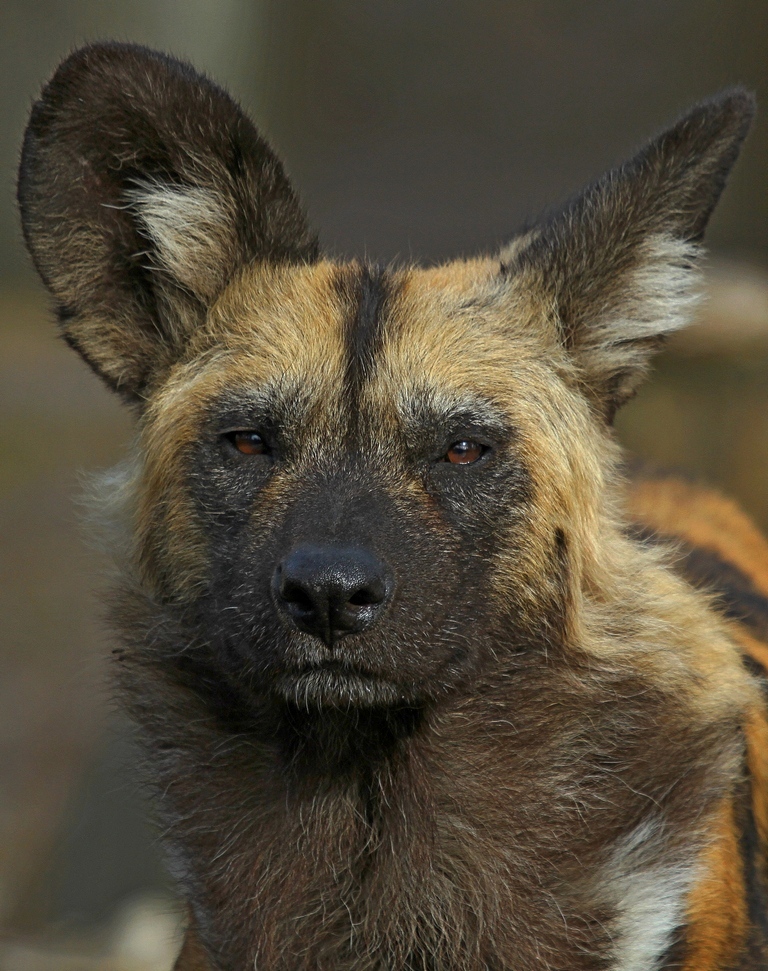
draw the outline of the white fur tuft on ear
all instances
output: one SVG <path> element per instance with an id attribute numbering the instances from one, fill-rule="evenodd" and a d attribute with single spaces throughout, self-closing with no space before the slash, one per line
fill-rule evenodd
<path id="1" fill-rule="evenodd" d="M 698 264 L 702 253 L 700 245 L 665 234 L 652 235 L 638 246 L 637 267 L 629 273 L 623 287 L 623 297 L 615 316 L 611 313 L 605 321 L 595 323 L 593 333 L 602 340 L 620 342 L 650 339 L 671 333 L 689 324 L 702 297 L 703 276 Z"/>
<path id="2" fill-rule="evenodd" d="M 199 187 L 179 187 L 158 183 L 145 183 L 127 192 L 129 202 L 155 247 L 156 267 L 170 275 L 174 281 L 206 302 L 213 300 L 226 283 L 225 270 L 231 265 L 230 254 L 237 248 L 233 230 L 236 223 L 225 202 L 210 191 Z"/>
<path id="3" fill-rule="evenodd" d="M 595 389 L 605 405 L 605 413 L 610 418 L 618 406 L 632 396 L 647 370 L 652 354 L 666 336 L 690 324 L 703 294 L 703 275 L 699 266 L 702 250 L 698 244 L 665 234 L 652 234 L 638 244 L 632 256 L 632 265 L 617 269 L 612 280 L 603 283 L 602 292 L 595 293 L 593 305 L 583 293 L 578 327 L 569 326 L 568 321 L 562 321 L 564 339 L 578 362 L 587 385 Z"/>

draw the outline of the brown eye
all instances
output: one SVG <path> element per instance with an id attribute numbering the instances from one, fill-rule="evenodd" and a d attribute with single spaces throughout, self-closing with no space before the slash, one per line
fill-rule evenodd
<path id="1" fill-rule="evenodd" d="M 461 440 L 454 443 L 446 453 L 445 460 L 453 464 L 471 464 L 478 461 L 486 451 L 486 447 L 479 443 L 471 440 Z"/>
<path id="2" fill-rule="evenodd" d="M 227 437 L 239 452 L 246 455 L 262 455 L 268 452 L 267 446 L 261 435 L 254 431 L 248 430 L 231 432 Z"/>

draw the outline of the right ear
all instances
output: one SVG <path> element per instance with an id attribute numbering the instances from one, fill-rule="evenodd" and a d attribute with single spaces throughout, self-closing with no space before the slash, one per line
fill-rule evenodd
<path id="1" fill-rule="evenodd" d="M 185 341 L 238 268 L 253 261 L 305 262 L 317 259 L 318 245 L 279 160 L 239 107 L 223 90 L 182 62 L 132 44 L 101 44 L 82 48 L 62 63 L 33 108 L 22 151 L 18 190 L 24 235 L 37 269 L 56 300 L 63 336 L 112 387 L 132 399 L 139 399 L 154 376 L 181 354 Z"/>

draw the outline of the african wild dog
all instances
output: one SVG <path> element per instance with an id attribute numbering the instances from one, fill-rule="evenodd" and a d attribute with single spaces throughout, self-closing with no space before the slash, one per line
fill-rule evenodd
<path id="1" fill-rule="evenodd" d="M 123 642 L 116 664 L 124 696 L 146 739 L 173 866 L 190 907 L 190 926 L 177 969 L 597 971 L 767 968 L 768 733 L 762 665 L 768 655 L 768 547 L 729 504 L 676 482 L 642 481 L 627 496 L 610 419 L 633 393 L 663 336 L 686 323 L 695 300 L 700 239 L 749 125 L 753 99 L 738 89 L 700 105 L 626 163 L 494 256 L 429 268 L 381 268 L 325 261 L 278 160 L 229 96 L 183 63 L 138 47 L 109 43 L 81 49 L 64 62 L 34 107 L 23 150 L 19 194 L 27 245 L 58 306 L 63 336 L 137 412 L 139 447 L 117 497 L 132 528 L 113 614 Z M 718 600 L 677 575 L 676 564 L 708 586 L 722 581 Z M 660 539 L 668 533 L 688 544 L 673 557 Z"/>

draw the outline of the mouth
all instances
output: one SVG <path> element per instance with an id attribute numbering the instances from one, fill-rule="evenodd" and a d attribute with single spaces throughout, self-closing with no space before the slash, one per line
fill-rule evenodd
<path id="1" fill-rule="evenodd" d="M 284 700 L 303 708 L 331 707 L 335 708 L 376 707 L 389 707 L 408 704 L 412 701 L 408 691 L 402 686 L 380 676 L 358 670 L 336 660 L 328 660 L 280 674 L 275 684 L 275 690 Z"/>

